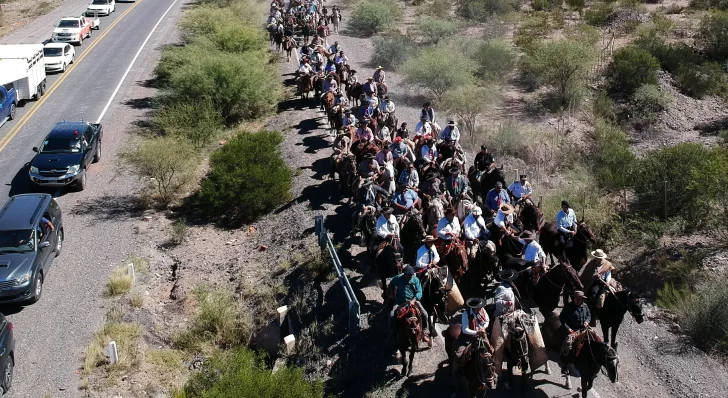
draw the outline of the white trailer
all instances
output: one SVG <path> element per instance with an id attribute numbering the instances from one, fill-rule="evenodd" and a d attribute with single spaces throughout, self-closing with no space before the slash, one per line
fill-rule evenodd
<path id="1" fill-rule="evenodd" d="M 15 89 L 17 93 L 17 101 L 23 101 L 37 99 L 44 95 L 46 90 L 46 73 L 44 59 L 43 44 L 22 44 L 20 45 L 0 45 L 0 85 L 5 86 L 12 85 Z"/>

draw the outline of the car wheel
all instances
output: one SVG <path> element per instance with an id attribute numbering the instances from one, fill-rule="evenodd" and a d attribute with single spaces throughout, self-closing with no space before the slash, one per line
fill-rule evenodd
<path id="1" fill-rule="evenodd" d="M 64 236 L 63 230 L 59 228 L 57 236 L 57 241 L 55 251 L 55 257 L 57 257 L 61 254 L 63 246 Z"/>
<path id="2" fill-rule="evenodd" d="M 70 64 L 73 64 L 75 61 L 75 52 L 70 62 Z"/>
<path id="3" fill-rule="evenodd" d="M 47 82 L 43 81 L 40 86 L 40 91 L 39 89 L 40 96 L 41 96 L 45 95 L 46 91 L 46 83 Z"/>
<path id="4" fill-rule="evenodd" d="M 76 184 L 77 191 L 81 191 L 85 190 L 86 185 L 87 181 L 87 176 L 86 169 L 82 169 L 78 178 L 78 180 Z"/>
<path id="5" fill-rule="evenodd" d="M 9 120 L 13 120 L 15 118 L 16 112 L 16 104 L 11 102 L 9 116 Z"/>
<path id="6" fill-rule="evenodd" d="M 64 62 L 61 70 L 61 73 L 64 73 L 66 70 L 66 65 Z"/>
<path id="7" fill-rule="evenodd" d="M 93 163 L 96 163 L 100 161 L 101 157 L 101 141 L 98 141 L 96 152 L 93 159 Z"/>
<path id="8" fill-rule="evenodd" d="M 7 364 L 6 365 L 3 376 L 3 393 L 8 392 L 12 386 L 13 373 L 14 369 L 14 362 L 12 356 L 8 356 Z"/>
<path id="9" fill-rule="evenodd" d="M 33 294 L 30 300 L 28 300 L 32 303 L 35 303 L 39 301 L 42 295 L 43 291 L 43 280 L 42 276 L 40 272 L 38 272 L 38 274 L 33 285 Z"/>

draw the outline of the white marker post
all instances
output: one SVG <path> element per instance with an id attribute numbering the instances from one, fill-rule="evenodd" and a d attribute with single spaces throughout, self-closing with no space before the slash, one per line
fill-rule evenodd
<path id="1" fill-rule="evenodd" d="M 115 365 L 118 361 L 118 355 L 117 346 L 115 342 L 116 341 L 110 341 L 105 350 L 105 353 L 109 361 L 110 366 L 111 365 Z"/>
<path id="2" fill-rule="evenodd" d="M 128 269 L 128 274 L 131 275 L 133 284 L 135 281 L 135 275 L 134 264 L 132 263 L 130 263 L 127 265 Z"/>

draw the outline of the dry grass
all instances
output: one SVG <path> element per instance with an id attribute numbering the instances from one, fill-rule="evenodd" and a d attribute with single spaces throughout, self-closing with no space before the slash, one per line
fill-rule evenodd
<path id="1" fill-rule="evenodd" d="M 92 342 L 88 346 L 84 363 L 83 370 L 85 375 L 89 375 L 96 369 L 100 367 L 108 367 L 107 370 L 112 371 L 127 370 L 134 366 L 138 365 L 138 341 L 142 332 L 142 327 L 138 324 L 122 322 L 118 319 L 118 315 L 113 313 L 107 314 L 107 319 L 99 330 L 95 332 Z M 108 366 L 108 360 L 104 352 L 105 348 L 110 341 L 116 341 L 119 360 L 114 366 Z"/>
<path id="2" fill-rule="evenodd" d="M 129 257 L 127 264 L 129 263 L 133 264 L 135 272 L 136 274 L 148 272 L 149 267 L 149 262 L 148 258 L 144 257 L 134 254 Z"/>
<path id="3" fill-rule="evenodd" d="M 146 362 L 154 366 L 158 370 L 164 373 L 177 372 L 184 369 L 184 362 L 185 355 L 180 351 L 172 349 L 152 349 L 146 351 L 144 354 Z"/>
<path id="4" fill-rule="evenodd" d="M 187 223 L 183 220 L 178 220 L 173 223 L 171 227 L 171 231 L 170 242 L 176 245 L 182 244 L 188 233 L 188 227 Z"/>
<path id="5" fill-rule="evenodd" d="M 133 284 L 133 280 L 132 275 L 129 274 L 127 266 L 122 265 L 114 268 L 108 282 L 107 281 L 105 295 L 108 297 L 118 296 L 126 293 L 130 291 Z"/>
<path id="6" fill-rule="evenodd" d="M 141 293 L 137 292 L 136 292 L 131 295 L 130 299 L 130 303 L 132 307 L 136 308 L 140 308 L 143 306 L 144 302 L 144 297 Z"/>

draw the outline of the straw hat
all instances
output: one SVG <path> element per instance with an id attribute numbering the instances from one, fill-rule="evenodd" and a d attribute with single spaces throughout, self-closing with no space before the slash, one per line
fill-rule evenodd
<path id="1" fill-rule="evenodd" d="M 514 207 L 509 204 L 505 203 L 502 203 L 499 209 L 500 209 L 501 212 L 503 212 L 503 214 L 508 215 L 512 214 L 514 211 L 515 210 Z"/>
<path id="2" fill-rule="evenodd" d="M 575 291 L 572 297 L 575 298 L 579 297 L 583 298 L 587 298 L 586 297 L 583 291 L 582 291 L 576 290 L 578 291 Z"/>
<path id="3" fill-rule="evenodd" d="M 591 252 L 591 255 L 595 257 L 596 258 L 602 259 L 606 259 L 607 257 L 606 253 L 601 249 L 596 249 L 596 250 Z"/>

